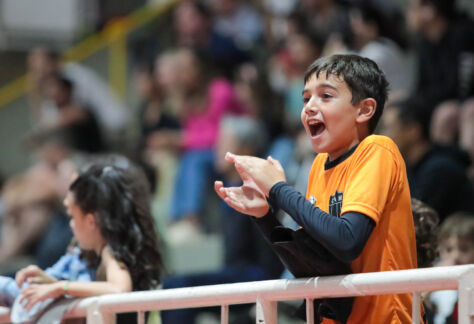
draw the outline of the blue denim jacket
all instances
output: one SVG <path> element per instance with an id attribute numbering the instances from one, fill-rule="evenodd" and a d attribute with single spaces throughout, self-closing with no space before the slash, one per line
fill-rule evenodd
<path id="1" fill-rule="evenodd" d="M 17 323 L 29 321 L 36 315 L 53 301 L 53 299 L 48 299 L 38 303 L 28 312 L 24 309 L 23 305 L 19 301 L 19 297 L 21 293 L 21 290 L 27 287 L 28 283 L 24 283 L 20 289 L 13 278 L 0 276 L 0 303 L 8 307 L 12 307 L 11 312 L 11 318 L 12 322 Z M 69 252 L 62 256 L 53 266 L 46 269 L 45 272 L 49 275 L 59 280 L 77 281 L 86 282 L 93 281 L 95 278 L 95 270 L 88 267 L 85 261 L 80 259 L 80 251 L 79 247 L 74 247 L 71 252 Z"/>

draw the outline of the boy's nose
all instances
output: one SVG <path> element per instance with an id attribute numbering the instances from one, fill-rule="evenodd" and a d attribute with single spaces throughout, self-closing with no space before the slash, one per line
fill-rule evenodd
<path id="1" fill-rule="evenodd" d="M 312 102 L 307 102 L 309 103 L 305 106 L 304 110 L 305 108 L 305 113 L 309 115 L 315 115 L 318 111 L 318 107 L 317 109 L 316 105 L 310 103 Z"/>

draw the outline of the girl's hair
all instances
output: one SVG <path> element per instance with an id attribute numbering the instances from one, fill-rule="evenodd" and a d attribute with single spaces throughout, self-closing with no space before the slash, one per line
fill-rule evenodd
<path id="1" fill-rule="evenodd" d="M 437 234 L 439 219 L 437 212 L 433 209 L 418 199 L 412 198 L 411 203 L 415 230 L 418 265 L 419 268 L 433 266 L 433 262 L 437 257 Z"/>
<path id="2" fill-rule="evenodd" d="M 131 275 L 133 284 L 133 290 L 147 290 L 157 287 L 162 266 L 162 257 L 158 247 L 158 239 L 149 204 L 149 187 L 142 172 L 134 166 L 130 166 L 126 169 L 108 164 L 95 164 L 79 175 L 77 179 L 71 184 L 70 189 L 74 196 L 75 202 L 84 213 L 94 213 L 100 232 L 115 258 L 126 265 Z"/>

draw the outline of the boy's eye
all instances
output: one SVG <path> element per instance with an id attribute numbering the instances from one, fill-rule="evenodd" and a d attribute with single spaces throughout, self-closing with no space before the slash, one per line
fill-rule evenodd
<path id="1" fill-rule="evenodd" d="M 322 96 L 323 99 L 327 99 L 332 98 L 332 97 L 333 96 L 328 93 L 323 93 Z"/>
<path id="2" fill-rule="evenodd" d="M 309 103 L 309 97 L 303 97 L 303 102 L 305 105 L 308 101 Z"/>

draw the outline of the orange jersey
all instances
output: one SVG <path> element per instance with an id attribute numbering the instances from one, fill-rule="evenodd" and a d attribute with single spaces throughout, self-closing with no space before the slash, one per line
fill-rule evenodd
<path id="1" fill-rule="evenodd" d="M 371 135 L 364 139 L 354 151 L 350 151 L 335 161 L 326 163 L 327 154 L 318 154 L 314 161 L 310 174 L 306 198 L 324 211 L 335 216 L 340 216 L 347 212 L 359 212 L 373 219 L 376 224 L 360 256 L 351 263 L 352 273 L 363 273 L 417 268 L 416 244 L 409 189 L 404 161 L 397 147 L 391 139 L 383 136 Z M 370 324 L 411 323 L 412 296 L 407 294 L 356 297 L 347 324 Z M 322 323 L 334 323 L 333 321 L 325 319 Z"/>

